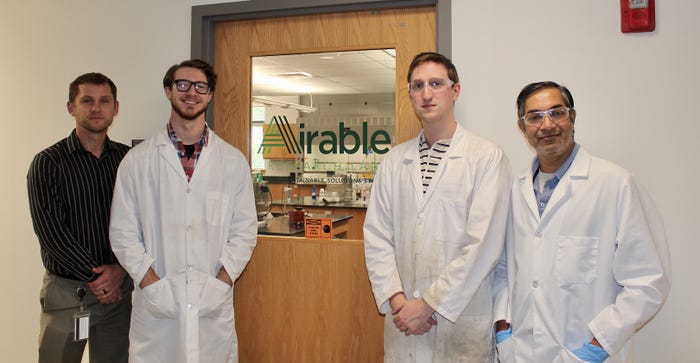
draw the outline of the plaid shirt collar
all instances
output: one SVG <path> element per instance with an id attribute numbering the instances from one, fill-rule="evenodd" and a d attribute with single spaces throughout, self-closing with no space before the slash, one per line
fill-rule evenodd
<path id="1" fill-rule="evenodd" d="M 182 160 L 187 158 L 183 141 L 178 137 L 170 122 L 168 122 L 167 126 L 167 130 L 170 138 L 178 153 L 178 157 Z M 208 138 L 209 134 L 206 122 L 204 129 L 199 141 L 195 145 L 195 151 L 193 155 L 192 154 L 192 159 L 197 160 L 203 148 L 208 145 Z"/>

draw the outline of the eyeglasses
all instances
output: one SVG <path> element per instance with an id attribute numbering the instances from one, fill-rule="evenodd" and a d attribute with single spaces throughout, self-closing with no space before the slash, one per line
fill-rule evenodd
<path id="1" fill-rule="evenodd" d="M 525 114 L 521 119 L 526 125 L 531 126 L 541 126 L 544 121 L 545 117 L 548 115 L 550 119 L 555 125 L 570 117 L 570 113 L 573 109 L 566 107 L 557 107 L 544 111 L 532 111 Z"/>
<path id="2" fill-rule="evenodd" d="M 426 85 L 435 92 L 440 92 L 445 90 L 448 88 L 454 86 L 455 82 L 451 80 L 437 79 L 431 79 L 426 81 L 422 81 L 418 80 L 408 83 L 408 88 L 410 93 L 419 93 L 423 92 L 426 87 Z"/>
<path id="3" fill-rule="evenodd" d="M 193 85 L 196 92 L 200 94 L 205 94 L 209 93 L 210 88 L 208 83 L 200 81 L 195 82 L 188 80 L 182 79 L 178 79 L 173 81 L 176 89 L 181 92 L 188 92 Z"/>

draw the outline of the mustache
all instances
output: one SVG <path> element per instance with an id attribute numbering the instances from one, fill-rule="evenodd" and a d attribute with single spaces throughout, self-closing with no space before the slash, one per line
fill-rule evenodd
<path id="1" fill-rule="evenodd" d="M 559 131 L 555 131 L 551 132 L 544 132 L 537 136 L 540 138 L 555 136 L 561 135 L 561 132 Z"/>

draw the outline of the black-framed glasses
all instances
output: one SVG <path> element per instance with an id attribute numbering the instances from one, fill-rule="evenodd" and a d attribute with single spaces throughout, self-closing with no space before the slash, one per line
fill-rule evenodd
<path id="1" fill-rule="evenodd" d="M 570 114 L 573 109 L 566 107 L 556 107 L 551 109 L 543 111 L 532 111 L 525 114 L 521 119 L 526 125 L 531 126 L 541 126 L 546 116 L 549 116 L 550 120 L 556 125 L 564 120 L 569 118 Z"/>
<path id="2" fill-rule="evenodd" d="M 205 94 L 209 93 L 210 89 L 209 84 L 201 81 L 195 82 L 189 80 L 181 79 L 173 80 L 173 84 L 178 91 L 183 92 L 188 92 L 193 85 L 196 92 L 200 94 Z"/>
<path id="3" fill-rule="evenodd" d="M 452 87 L 455 83 L 455 82 L 451 80 L 439 79 L 429 79 L 431 80 L 424 81 L 418 80 L 408 83 L 408 88 L 410 93 L 419 93 L 423 91 L 426 87 L 430 87 L 433 91 L 438 92 L 445 91 L 448 87 Z"/>

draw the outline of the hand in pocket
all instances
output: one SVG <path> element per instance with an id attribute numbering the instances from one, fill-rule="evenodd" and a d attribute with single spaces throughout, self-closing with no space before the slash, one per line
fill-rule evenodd
<path id="1" fill-rule="evenodd" d="M 174 297 L 172 287 L 168 279 L 164 278 L 159 280 L 156 282 L 145 287 L 143 291 L 148 311 L 156 318 L 163 319 L 174 319 L 177 314 L 176 306 Z"/>
<path id="2" fill-rule="evenodd" d="M 211 317 L 219 315 L 226 309 L 233 309 L 232 300 L 233 288 L 226 283 L 210 275 L 207 279 L 200 298 L 200 317 Z"/>

